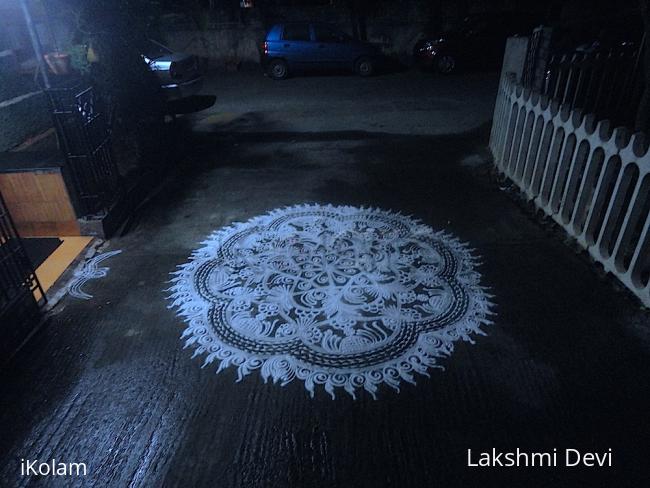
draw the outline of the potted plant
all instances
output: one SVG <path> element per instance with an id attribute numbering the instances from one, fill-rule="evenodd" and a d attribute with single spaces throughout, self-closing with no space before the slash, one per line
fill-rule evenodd
<path id="1" fill-rule="evenodd" d="M 56 52 L 51 52 L 44 55 L 45 60 L 52 73 L 56 75 L 67 75 L 70 73 L 71 67 L 70 55 L 68 53 Z"/>

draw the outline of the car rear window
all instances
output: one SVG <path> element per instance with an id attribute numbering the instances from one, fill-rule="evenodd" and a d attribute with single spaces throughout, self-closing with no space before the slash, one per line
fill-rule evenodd
<path id="1" fill-rule="evenodd" d="M 320 42 L 341 42 L 345 40 L 345 36 L 344 34 L 326 26 L 316 25 L 315 24 L 314 28 L 316 40 Z"/>
<path id="2" fill-rule="evenodd" d="M 310 32 L 308 24 L 294 24 L 290 25 L 285 25 L 283 32 L 283 40 L 296 41 L 310 41 Z"/>

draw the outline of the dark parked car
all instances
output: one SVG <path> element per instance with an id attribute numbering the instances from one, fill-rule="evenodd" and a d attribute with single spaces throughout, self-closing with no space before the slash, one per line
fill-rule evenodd
<path id="1" fill-rule="evenodd" d="M 493 68 L 498 66 L 502 60 L 506 39 L 511 36 L 519 34 L 530 34 L 533 28 L 539 24 L 539 19 L 526 14 L 500 13 L 496 14 L 478 14 L 467 17 L 458 28 L 438 35 L 428 37 L 417 42 L 413 52 L 415 62 L 419 67 L 427 69 L 434 69 L 442 73 L 451 73 L 462 68 Z"/>
<path id="2" fill-rule="evenodd" d="M 374 73 L 381 54 L 380 49 L 372 44 L 355 40 L 335 27 L 319 23 L 287 23 L 275 25 L 268 33 L 263 47 L 264 53 L 263 61 L 268 75 L 275 79 L 284 79 L 291 73 L 308 70 L 351 70 L 362 76 L 369 76 Z"/>
<path id="3" fill-rule="evenodd" d="M 163 45 L 155 41 L 150 40 L 143 58 L 150 68 L 156 75 L 159 81 L 164 94 L 168 100 L 172 100 L 191 96 L 200 91 L 203 83 L 203 78 L 198 59 L 194 56 L 179 52 L 175 52 Z"/>

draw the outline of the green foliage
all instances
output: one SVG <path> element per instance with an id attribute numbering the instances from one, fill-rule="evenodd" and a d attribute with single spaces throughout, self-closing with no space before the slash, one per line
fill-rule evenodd
<path id="1" fill-rule="evenodd" d="M 69 53 L 72 68 L 79 73 L 84 76 L 89 75 L 91 67 L 87 57 L 88 49 L 87 45 L 83 44 L 72 44 L 67 50 L 68 55 Z"/>

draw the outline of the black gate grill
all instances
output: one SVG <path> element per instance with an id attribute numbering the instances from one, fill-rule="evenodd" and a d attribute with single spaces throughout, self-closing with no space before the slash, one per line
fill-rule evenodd
<path id="1" fill-rule="evenodd" d="M 45 294 L 39 282 L 9 213 L 3 198 L 0 193 L 0 361 L 17 348 L 33 329 L 40 317 L 40 306 L 46 301 Z M 34 294 L 40 297 L 38 301 Z"/>
<path id="2" fill-rule="evenodd" d="M 88 216 L 107 210 L 114 201 L 119 190 L 119 178 L 117 169 L 112 157 L 109 118 L 96 98 L 93 87 L 78 84 L 73 86 L 50 88 L 48 92 L 52 106 L 54 119 L 61 147 L 65 155 L 67 166 L 67 175 L 75 189 L 79 215 Z"/>
<path id="3" fill-rule="evenodd" d="M 594 113 L 598 120 L 609 119 L 613 126 L 621 126 L 633 127 L 636 112 L 643 90 L 643 80 L 639 67 L 640 50 L 630 46 L 623 46 L 619 48 L 612 48 L 604 52 L 588 53 L 559 54 L 552 56 L 547 67 L 546 79 L 541 92 L 572 109 L 579 108 L 585 113 Z"/>

